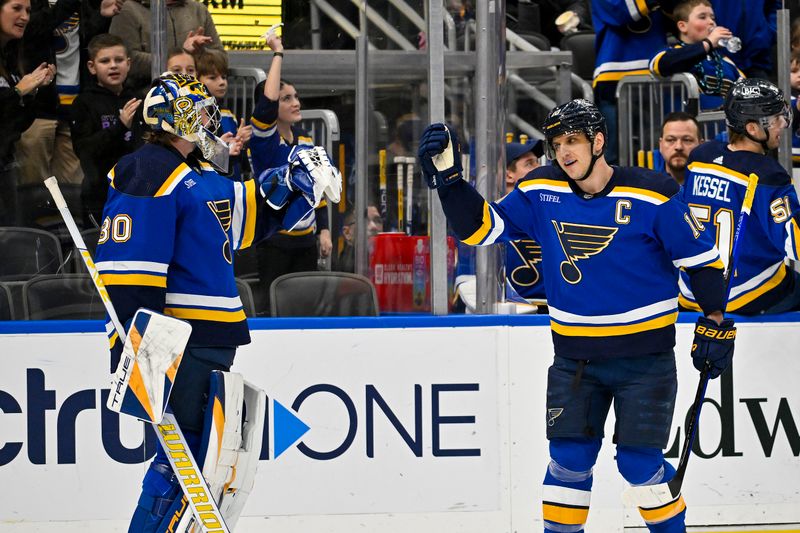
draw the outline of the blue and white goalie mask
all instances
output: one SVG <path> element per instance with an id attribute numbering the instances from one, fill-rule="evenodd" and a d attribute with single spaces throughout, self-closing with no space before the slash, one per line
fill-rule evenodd
<path id="1" fill-rule="evenodd" d="M 215 100 L 209 93 L 205 85 L 192 76 L 170 73 L 164 73 L 156 80 L 145 98 L 144 107 L 144 121 L 155 131 L 165 131 L 192 143 L 201 151 L 203 158 L 213 165 L 218 171 L 227 172 L 229 165 L 229 146 L 216 135 L 220 125 L 220 112 Z"/>

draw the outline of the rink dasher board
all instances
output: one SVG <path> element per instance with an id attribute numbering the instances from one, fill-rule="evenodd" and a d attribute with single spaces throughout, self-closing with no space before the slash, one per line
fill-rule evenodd
<path id="1" fill-rule="evenodd" d="M 251 320 L 253 343 L 240 349 L 234 368 L 268 392 L 269 402 L 268 433 L 256 485 L 239 530 L 270 525 L 270 531 L 350 531 L 359 524 L 384 531 L 541 532 L 540 486 L 547 460 L 547 442 L 544 436 L 546 371 L 553 354 L 546 317 L 401 317 L 366 319 Z M 123 531 L 135 503 L 146 463 L 142 426 L 101 409 L 108 386 L 107 342 L 100 322 L 19 322 L 0 324 L 0 412 L 0 475 L 4 480 L 0 510 L 0 531 L 69 531 L 68 523 L 103 524 L 88 531 Z M 710 458 L 692 457 L 684 491 L 690 524 L 800 524 L 800 437 L 795 433 L 800 425 L 799 358 L 800 324 L 787 315 L 774 322 L 741 322 L 732 377 L 711 383 L 708 396 L 720 405 L 706 404 L 700 430 L 700 450 Z M 642 524 L 636 511 L 623 509 L 618 497 L 624 486 L 613 464 L 612 416 L 606 429 L 607 441 L 597 466 L 588 531 L 617 531 Z M 688 354 L 693 318 L 690 314 L 678 326 L 678 403 L 670 443 L 675 443 L 697 380 Z M 309 430 L 275 458 L 275 434 L 285 438 L 287 429 L 275 426 L 274 401 L 308 425 Z"/>

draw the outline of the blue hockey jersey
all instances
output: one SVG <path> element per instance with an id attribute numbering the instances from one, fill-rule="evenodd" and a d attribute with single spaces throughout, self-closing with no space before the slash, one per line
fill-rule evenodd
<path id="1" fill-rule="evenodd" d="M 192 161 L 191 167 L 176 151 L 159 145 L 147 144 L 138 150 L 123 157 L 109 173 L 110 184 L 96 256 L 96 265 L 121 321 L 125 324 L 141 306 L 189 321 L 193 326 L 190 344 L 206 346 L 235 346 L 249 343 L 250 338 L 242 305 L 235 282 L 232 254 L 234 250 L 247 247 L 277 229 L 279 212 L 266 208 L 258 212 L 257 205 L 261 200 L 255 181 L 235 182 L 219 175 L 205 162 Z M 117 337 L 109 322 L 107 328 L 113 352 Z"/>
<path id="2" fill-rule="evenodd" d="M 796 217 L 800 210 L 797 195 L 788 174 L 775 160 L 767 156 L 750 152 L 729 150 L 726 144 L 716 141 L 710 141 L 695 148 L 690 155 L 682 197 L 690 206 L 697 220 L 705 225 L 705 232 L 715 238 L 726 266 L 750 173 L 758 174 L 759 180 L 749 220 L 741 239 L 741 250 L 731 284 L 731 290 L 727 310 L 742 314 L 758 314 L 783 299 L 793 288 L 794 283 L 786 259 L 797 260 L 800 231 Z M 698 308 L 686 277 L 681 275 L 681 305 L 690 309 Z"/>
<path id="3" fill-rule="evenodd" d="M 678 268 L 723 268 L 711 236 L 698 231 L 690 217 L 689 209 L 678 197 L 679 186 L 671 177 L 644 169 L 616 167 L 606 188 L 597 195 L 586 195 L 557 167 L 546 166 L 535 169 L 519 182 L 512 192 L 496 203 L 486 203 L 465 181 L 450 185 L 440 192 L 445 212 L 454 229 L 469 245 L 488 245 L 496 242 L 532 238 L 541 245 L 545 287 L 556 354 L 570 358 L 589 359 L 647 354 L 669 350 L 674 346 L 678 303 Z"/>

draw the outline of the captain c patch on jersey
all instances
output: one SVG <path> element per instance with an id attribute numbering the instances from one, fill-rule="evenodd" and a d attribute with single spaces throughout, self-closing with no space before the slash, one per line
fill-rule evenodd
<path id="1" fill-rule="evenodd" d="M 560 271 L 564 280 L 571 284 L 578 284 L 582 278 L 582 274 L 576 263 L 580 260 L 586 259 L 603 251 L 611 242 L 619 228 L 560 222 L 552 220 L 554 226 L 566 258 L 560 265 Z"/>

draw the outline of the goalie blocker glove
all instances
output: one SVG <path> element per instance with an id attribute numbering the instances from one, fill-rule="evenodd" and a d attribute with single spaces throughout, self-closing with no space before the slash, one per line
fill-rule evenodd
<path id="1" fill-rule="evenodd" d="M 736 336 L 736 330 L 733 319 L 725 319 L 719 325 L 713 320 L 700 316 L 696 324 L 694 333 L 694 339 L 691 352 L 695 368 L 702 371 L 707 361 L 710 368 L 709 376 L 712 380 L 722 374 L 731 363 L 734 351 L 734 343 Z"/>
<path id="2" fill-rule="evenodd" d="M 434 189 L 451 184 L 461 179 L 462 171 L 461 156 L 456 132 L 441 123 L 435 123 L 428 126 L 423 133 L 419 145 L 418 155 L 423 174 L 430 188 Z"/>

